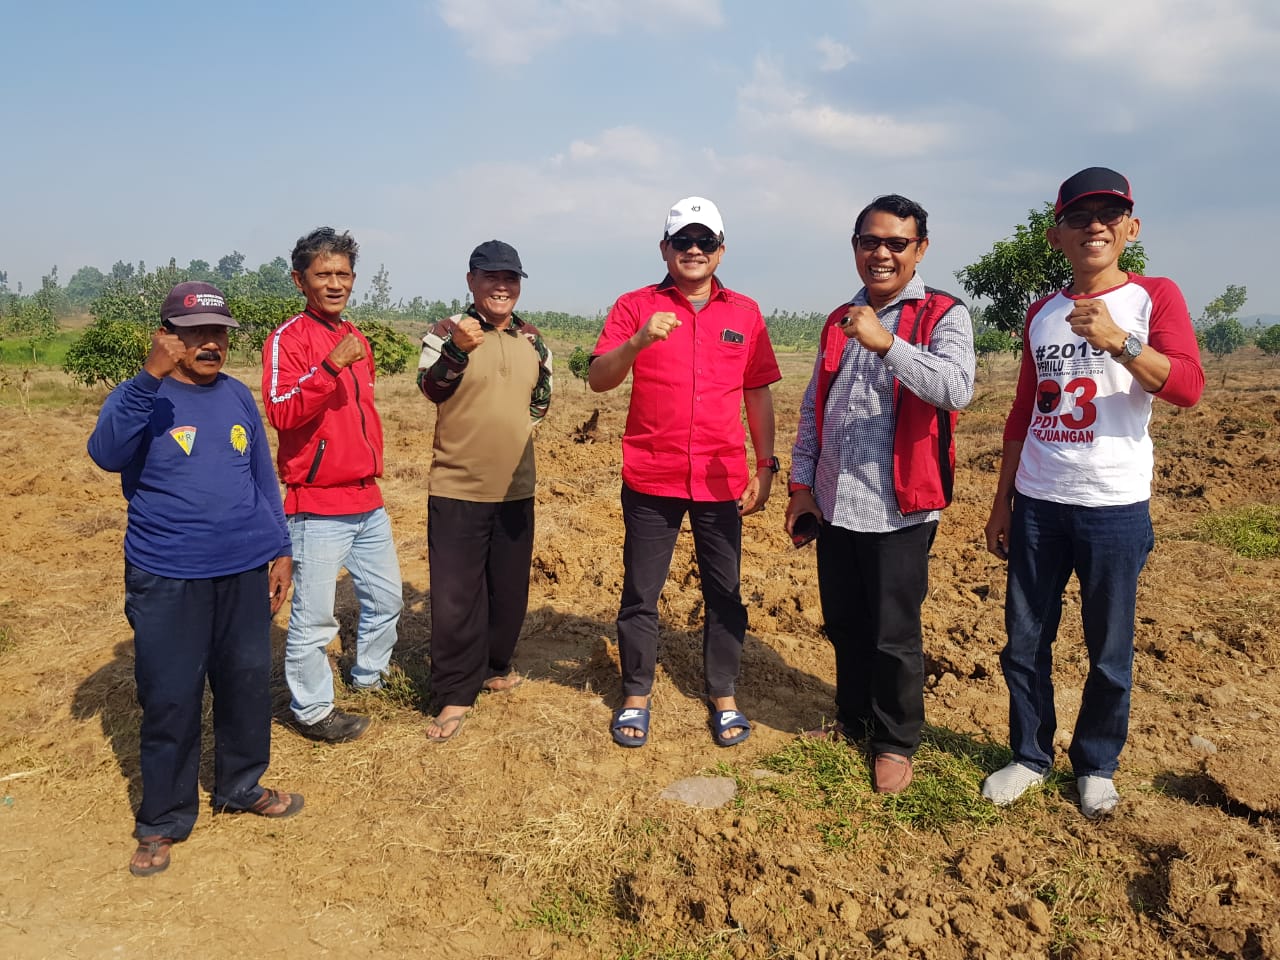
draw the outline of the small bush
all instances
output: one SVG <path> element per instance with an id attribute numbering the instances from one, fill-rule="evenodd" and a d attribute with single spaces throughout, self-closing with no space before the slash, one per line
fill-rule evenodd
<path id="1" fill-rule="evenodd" d="M 369 342 L 374 354 L 374 361 L 379 376 L 388 376 L 402 373 L 407 367 L 411 359 L 415 359 L 419 351 L 416 344 L 384 322 L 372 319 L 361 319 L 356 324 Z"/>
<path id="2" fill-rule="evenodd" d="M 64 361 L 64 370 L 76 380 L 87 386 L 103 383 L 113 387 L 138 373 L 150 349 L 150 329 L 130 320 L 115 320 L 99 318 L 85 331 L 67 351 Z"/>

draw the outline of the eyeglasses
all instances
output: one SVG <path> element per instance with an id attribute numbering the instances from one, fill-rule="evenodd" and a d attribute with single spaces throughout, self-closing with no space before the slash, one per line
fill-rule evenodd
<path id="1" fill-rule="evenodd" d="M 699 236 L 695 237 L 678 235 L 668 237 L 667 241 L 673 249 L 679 252 L 686 252 L 696 245 L 702 253 L 708 254 L 713 253 L 720 247 L 722 240 L 714 235 Z"/>
<path id="2" fill-rule="evenodd" d="M 1076 230 L 1088 228 L 1096 219 L 1102 226 L 1114 226 L 1130 213 L 1130 208 L 1122 206 L 1108 206 L 1095 210 L 1075 210 L 1067 213 L 1058 218 L 1057 223 L 1059 227 L 1063 225 Z"/>
<path id="3" fill-rule="evenodd" d="M 903 253 L 911 243 L 917 243 L 923 238 L 880 237 L 872 235 L 866 235 L 858 234 L 853 237 L 854 244 L 864 252 L 875 252 L 882 244 L 893 253 Z"/>

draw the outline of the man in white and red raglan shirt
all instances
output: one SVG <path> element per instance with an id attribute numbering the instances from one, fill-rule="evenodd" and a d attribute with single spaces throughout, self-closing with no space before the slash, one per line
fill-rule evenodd
<path id="1" fill-rule="evenodd" d="M 995 499 L 985 530 L 988 551 L 1008 561 L 1005 619 L 1008 640 L 1000 659 L 1010 695 L 1010 739 L 1014 762 L 987 777 L 981 793 L 997 805 L 1008 805 L 1045 778 L 1052 765 L 1056 724 L 1050 654 L 1061 616 L 1063 590 L 1074 570 L 1080 583 L 1082 623 L 1090 666 L 1068 756 L 1076 776 L 1082 814 L 1091 819 L 1109 814 L 1120 801 L 1112 780 L 1128 731 L 1137 581 L 1154 541 L 1149 509 L 1154 450 L 1148 428 L 1154 396 L 1183 408 L 1196 404 L 1205 385 L 1198 348 L 1185 299 L 1171 279 L 1130 275 L 1119 267 L 1120 254 L 1140 234 L 1129 181 L 1114 170 L 1091 166 L 1062 182 L 1055 205 L 1056 223 L 1045 232 L 1050 245 L 1065 255 L 1073 268 L 1071 286 L 1030 306 L 1024 331 L 1022 365 L 1013 407 L 1005 425 L 1003 459 Z"/>
<path id="2" fill-rule="evenodd" d="M 342 315 L 352 292 L 358 246 L 351 236 L 324 226 L 299 239 L 292 252 L 292 280 L 306 298 L 306 309 L 278 327 L 264 343 L 262 392 L 267 418 L 279 433 L 278 471 L 286 487 L 284 507 L 293 547 L 293 593 L 285 656 L 285 674 L 299 731 L 311 739 L 333 743 L 355 740 L 366 731 L 370 719 L 340 711 L 334 704 L 333 678 L 325 650 L 339 630 L 334 610 L 337 575 L 344 566 L 350 573 L 360 609 L 351 682 L 356 689 L 379 690 L 397 638 L 397 625 L 402 606 L 402 582 L 391 526 L 377 481 L 383 469 L 382 427 L 374 402 L 375 366 L 369 341 Z"/>
<path id="3" fill-rule="evenodd" d="M 898 794 L 909 786 L 924 724 L 924 673 L 921 607 L 928 590 L 928 562 L 941 511 L 952 500 L 955 414 L 972 400 L 975 362 L 971 320 L 965 305 L 950 295 L 926 286 L 916 270 L 929 246 L 927 214 L 920 204 L 898 194 L 876 197 L 856 218 L 852 238 L 855 266 L 863 287 L 829 316 L 811 381 L 804 395 L 792 461 L 785 529 L 795 537 L 802 518 L 818 523 L 817 564 L 824 628 L 835 654 L 836 706 L 834 721 L 809 735 L 837 735 L 852 743 L 867 740 L 875 791 Z"/>
<path id="4" fill-rule="evenodd" d="M 659 249 L 668 274 L 658 283 L 622 295 L 611 309 L 592 356 L 588 382 L 596 393 L 614 389 L 632 373 L 632 391 L 622 445 L 622 506 L 625 528 L 623 589 L 617 624 L 623 699 L 611 722 L 611 736 L 620 747 L 641 747 L 647 742 L 650 716 L 649 697 L 655 676 L 659 629 L 657 602 L 667 579 L 674 547 L 686 512 L 692 529 L 704 601 L 704 669 L 710 724 L 715 744 L 729 748 L 748 739 L 751 725 L 738 709 L 735 694 L 748 616 L 740 594 L 741 518 L 764 508 L 779 461 L 774 454 L 775 424 L 770 385 L 781 377 L 757 302 L 726 288 L 714 275 L 724 256 L 724 224 L 716 205 L 702 197 L 687 197 L 670 208 Z M 744 407 L 754 453 L 755 473 L 748 470 L 742 421 Z"/>

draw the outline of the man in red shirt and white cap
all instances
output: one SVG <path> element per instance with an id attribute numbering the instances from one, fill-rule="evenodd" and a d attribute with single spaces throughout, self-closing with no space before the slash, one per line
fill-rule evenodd
<path id="1" fill-rule="evenodd" d="M 751 725 L 738 710 L 734 693 L 748 618 L 740 595 L 741 517 L 764 508 L 779 464 L 774 454 L 774 414 L 770 385 L 781 377 L 757 302 L 726 288 L 714 275 L 724 256 L 724 226 L 718 208 L 704 197 L 687 197 L 670 208 L 659 250 L 668 272 L 662 282 L 622 295 L 611 309 L 592 356 L 588 382 L 596 393 L 614 389 L 632 372 L 632 394 L 623 441 L 624 584 L 617 624 L 624 700 L 611 723 L 612 737 L 622 747 L 640 747 L 647 742 L 659 630 L 657 607 L 683 517 L 689 515 L 705 603 L 704 636 L 705 687 L 714 739 L 719 746 L 734 746 L 748 738 Z M 748 471 L 741 414 L 744 405 L 754 453 L 755 473 Z"/>

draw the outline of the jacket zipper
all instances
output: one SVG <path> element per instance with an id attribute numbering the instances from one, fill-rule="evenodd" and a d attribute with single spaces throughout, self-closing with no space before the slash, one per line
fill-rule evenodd
<path id="1" fill-rule="evenodd" d="M 306 484 L 312 484 L 318 472 L 327 443 L 326 439 L 320 439 L 313 461 L 306 478 Z"/>
<path id="2" fill-rule="evenodd" d="M 371 476 L 375 476 L 378 472 L 377 455 L 375 450 L 368 437 L 367 430 L 367 423 L 361 402 L 359 380 L 355 373 L 354 364 L 349 366 L 356 396 L 356 406 L 360 416 L 362 436 L 365 440 L 370 452 L 372 464 Z"/>

